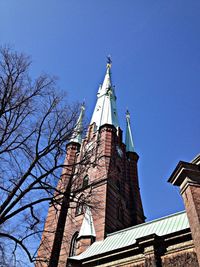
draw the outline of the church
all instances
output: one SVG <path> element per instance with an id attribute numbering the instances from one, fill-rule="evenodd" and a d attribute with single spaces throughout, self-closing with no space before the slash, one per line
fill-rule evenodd
<path id="1" fill-rule="evenodd" d="M 59 198 L 55 204 L 50 205 L 38 254 L 37 267 L 76 267 L 83 266 L 87 267 L 98 266 L 105 267 L 109 266 L 138 267 L 171 267 L 182 266 L 195 267 L 200 266 L 200 154 L 190 162 L 180 161 L 167 182 L 179 187 L 185 206 L 185 211 L 177 213 L 151 221 L 145 222 L 145 216 L 141 199 L 137 166 L 139 156 L 135 150 L 131 128 L 131 118 L 129 112 L 126 113 L 126 121 L 125 142 L 123 142 L 123 132 L 119 125 L 116 104 L 116 94 L 111 77 L 111 59 L 107 63 L 105 76 L 103 82 L 98 91 L 96 104 L 86 136 L 82 136 L 82 124 L 85 109 L 83 105 L 73 135 L 66 147 L 65 165 L 57 188 L 63 192 L 63 198 Z"/>

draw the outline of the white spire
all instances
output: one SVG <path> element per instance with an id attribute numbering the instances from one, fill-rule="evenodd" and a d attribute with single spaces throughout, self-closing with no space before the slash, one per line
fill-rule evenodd
<path id="1" fill-rule="evenodd" d="M 78 237 L 78 238 L 86 236 L 91 236 L 96 237 L 95 229 L 94 227 L 92 215 L 89 207 L 87 206 L 86 208 L 84 217 L 81 227 Z"/>
<path id="2" fill-rule="evenodd" d="M 71 142 L 75 142 L 81 144 L 82 142 L 82 138 L 83 124 L 82 126 L 83 122 L 83 118 L 85 109 L 84 103 L 83 105 L 82 103 L 81 108 L 80 114 L 75 127 L 73 135 L 70 141 Z"/>
<path id="3" fill-rule="evenodd" d="M 128 152 L 134 152 L 134 146 L 132 134 L 130 124 L 130 114 L 128 110 L 127 109 L 126 116 L 126 140 L 125 138 L 126 150 Z"/>
<path id="4" fill-rule="evenodd" d="M 111 74 L 111 60 L 112 59 L 108 58 L 107 68 L 104 80 L 102 85 L 100 85 L 97 95 L 97 100 L 96 104 L 90 124 L 95 123 L 96 123 L 97 129 L 101 126 L 105 124 L 110 124 L 116 127 L 119 127 L 118 118 L 116 107 L 116 98 L 113 86 L 112 87 Z"/>

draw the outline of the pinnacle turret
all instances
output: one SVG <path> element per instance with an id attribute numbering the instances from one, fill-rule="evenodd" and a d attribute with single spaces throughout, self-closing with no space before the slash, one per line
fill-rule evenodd
<path id="1" fill-rule="evenodd" d="M 125 141 L 126 147 L 126 152 L 134 152 L 134 146 L 132 134 L 130 124 L 130 114 L 128 110 L 127 109 L 126 116 L 126 137 Z"/>
<path id="2" fill-rule="evenodd" d="M 82 103 L 81 108 L 80 114 L 75 127 L 73 135 L 70 141 L 71 142 L 75 142 L 81 144 L 82 142 L 82 138 L 83 124 L 83 120 L 85 108 L 84 103 L 83 105 Z"/>

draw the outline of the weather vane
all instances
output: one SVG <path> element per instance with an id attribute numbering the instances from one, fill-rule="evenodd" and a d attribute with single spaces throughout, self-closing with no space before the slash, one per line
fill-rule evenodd
<path id="1" fill-rule="evenodd" d="M 111 59 L 111 55 L 108 55 L 107 58 L 107 67 L 111 68 L 112 60 Z"/>

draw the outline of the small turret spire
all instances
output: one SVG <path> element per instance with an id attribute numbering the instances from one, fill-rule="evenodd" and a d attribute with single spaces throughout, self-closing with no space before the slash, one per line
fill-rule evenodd
<path id="1" fill-rule="evenodd" d="M 83 120 L 85 108 L 85 104 L 84 103 L 81 105 L 81 109 L 80 114 L 75 127 L 73 135 L 70 141 L 71 142 L 75 142 L 81 144 L 82 142 L 82 138 L 83 124 Z"/>
<path id="2" fill-rule="evenodd" d="M 97 129 L 101 126 L 105 124 L 110 124 L 116 127 L 119 127 L 118 118 L 116 107 L 116 98 L 114 88 L 112 84 L 111 75 L 111 65 L 112 61 L 110 56 L 108 56 L 107 59 L 106 74 L 102 85 L 100 85 L 97 95 L 97 100 L 96 104 L 91 121 L 91 124 L 95 122 Z"/>
<path id="3" fill-rule="evenodd" d="M 84 217 L 81 227 L 78 237 L 78 238 L 85 237 L 96 237 L 96 235 L 93 221 L 92 214 L 89 207 L 87 206 L 86 208 Z"/>
<path id="4" fill-rule="evenodd" d="M 132 134 L 130 124 L 130 114 L 128 110 L 127 109 L 126 116 L 126 137 L 125 141 L 126 147 L 126 152 L 134 152 L 134 146 Z"/>

